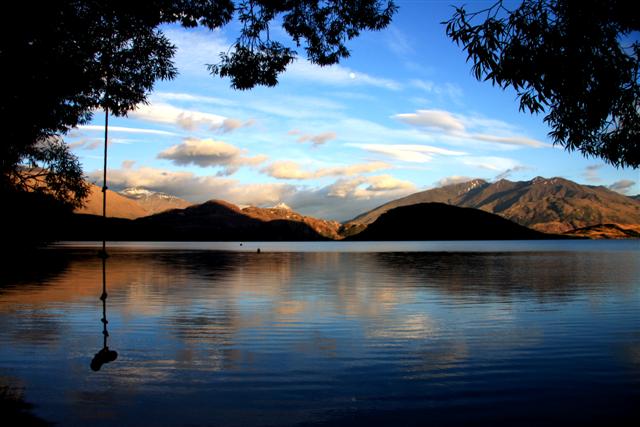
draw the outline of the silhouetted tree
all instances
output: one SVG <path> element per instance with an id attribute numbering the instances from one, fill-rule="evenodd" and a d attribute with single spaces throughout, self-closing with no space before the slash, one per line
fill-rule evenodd
<path id="1" fill-rule="evenodd" d="M 142 11 L 140 2 L 109 1 L 71 1 L 37 3 L 23 2 L 15 5 L 30 20 L 13 23 L 9 20 L 3 28 L 0 49 L 3 96 L 0 105 L 0 114 L 5 122 L 3 140 L 0 144 L 2 189 L 8 191 L 26 190 L 25 182 L 33 182 L 33 173 L 29 167 L 38 167 L 37 175 L 48 169 L 46 184 L 61 182 L 70 184 L 62 191 L 54 187 L 48 194 L 72 206 L 77 206 L 88 191 L 81 183 L 83 174 L 77 160 L 58 137 L 73 127 L 89 121 L 94 110 L 107 107 L 112 114 L 123 115 L 137 104 L 146 100 L 146 95 L 157 79 L 175 77 L 176 71 L 171 61 L 174 49 L 166 37 L 156 30 L 153 23 Z M 37 164 L 43 162 L 55 168 L 45 168 Z M 54 179 L 53 172 L 60 176 Z"/>
<path id="2" fill-rule="evenodd" d="M 464 48 L 473 64 L 472 73 L 478 79 L 488 80 L 502 88 L 512 87 L 517 91 L 521 111 L 546 113 L 544 120 L 551 127 L 550 136 L 554 142 L 570 150 L 578 150 L 587 156 L 597 156 L 616 166 L 637 168 L 640 164 L 640 93 L 639 68 L 640 46 L 636 31 L 640 30 L 640 17 L 632 2 L 623 0 L 525 0 L 511 11 L 500 0 L 485 10 L 469 12 L 463 7 L 457 8 L 453 18 L 446 23 L 446 34 Z"/>
<path id="3" fill-rule="evenodd" d="M 277 78 L 296 57 L 296 51 L 280 42 L 271 39 L 269 29 L 276 17 L 282 16 L 282 27 L 291 38 L 297 47 L 303 46 L 310 62 L 324 66 L 338 63 L 342 59 L 351 55 L 345 43 L 356 37 L 364 30 L 380 30 L 387 26 L 396 10 L 393 0 L 285 0 L 281 1 L 269 0 L 240 1 L 237 9 L 238 19 L 243 26 L 231 53 L 221 53 L 221 60 L 219 64 L 209 66 L 210 71 L 223 77 L 230 76 L 232 87 L 243 90 L 252 88 L 257 85 L 273 86 L 277 85 Z"/>
<path id="4" fill-rule="evenodd" d="M 202 26 L 212 30 L 224 26 L 235 17 L 241 25 L 240 34 L 229 52 L 221 54 L 220 63 L 208 66 L 212 74 L 230 78 L 232 87 L 246 90 L 257 85 L 277 85 L 277 77 L 298 55 L 294 49 L 272 38 L 269 29 L 278 20 L 290 38 L 288 45 L 303 47 L 310 62 L 322 65 L 333 64 L 350 55 L 345 43 L 365 30 L 378 30 L 388 25 L 396 9 L 392 0 L 244 0 L 236 2 L 229 0 L 63 0 L 46 2 L 18 2 L 12 5 L 12 18 L 6 18 L 0 31 L 0 78 L 3 86 L 0 101 L 0 116 L 4 122 L 0 153 L 0 190 L 16 190 L 16 176 L 22 174 L 35 147 L 54 136 L 63 135 L 75 126 L 88 122 L 96 109 L 106 108 L 111 114 L 122 116 L 145 100 L 157 79 L 172 79 L 177 72 L 172 61 L 175 49 L 160 29 L 161 24 L 177 23 L 186 28 Z M 67 200 L 74 204 L 82 190 Z M 71 193 L 55 192 L 56 196 L 63 198 Z M 69 172 L 59 167 L 58 173 Z"/>
<path id="5" fill-rule="evenodd" d="M 9 382 L 9 377 L 4 376 L 0 378 L 0 411 L 3 415 L 3 418 L 9 420 L 17 425 L 28 427 L 48 427 L 56 425 L 34 414 L 34 405 L 29 402 L 25 399 L 25 393 L 23 388 L 19 388 Z"/>
<path id="6" fill-rule="evenodd" d="M 60 138 L 50 137 L 27 147 L 22 157 L 21 166 L 10 172 L 8 177 L 11 182 L 14 191 L 20 191 L 46 195 L 62 202 L 72 208 L 80 207 L 89 190 L 89 186 L 83 177 L 81 166 L 77 157 L 70 152 L 68 147 Z"/>
<path id="7" fill-rule="evenodd" d="M 45 243 L 54 239 L 56 230 L 65 226 L 74 208 L 81 206 L 89 190 L 89 186 L 83 176 L 80 164 L 76 156 L 69 152 L 69 147 L 60 138 L 48 137 L 24 148 L 21 158 L 21 163 L 8 171 L 1 181 L 2 187 L 0 194 L 2 201 L 2 209 L 0 215 L 2 226 L 0 241 L 11 244 L 11 251 L 15 252 L 18 248 L 27 249 L 38 243 Z"/>

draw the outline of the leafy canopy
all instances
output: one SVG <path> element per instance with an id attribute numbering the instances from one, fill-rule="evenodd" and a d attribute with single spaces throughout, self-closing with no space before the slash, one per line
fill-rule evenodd
<path id="1" fill-rule="evenodd" d="M 544 121 L 552 128 L 549 134 L 553 141 L 569 150 L 578 150 L 587 156 L 597 156 L 616 166 L 637 168 L 640 164 L 640 86 L 639 71 L 640 45 L 637 32 L 640 28 L 640 16 L 631 2 L 623 0 L 525 0 L 516 8 L 510 11 L 500 0 L 485 10 L 469 12 L 463 7 L 457 8 L 454 15 L 446 24 L 447 35 L 465 50 L 473 64 L 472 73 L 479 80 L 488 80 L 502 88 L 512 87 L 516 90 L 521 110 L 533 113 L 545 112 Z"/>
<path id="2" fill-rule="evenodd" d="M 270 29 L 275 25 L 282 26 L 289 38 L 288 45 L 303 47 L 310 62 L 322 65 L 334 64 L 350 55 L 345 43 L 366 30 L 378 30 L 388 25 L 397 8 L 391 0 L 179 0 L 55 0 L 47 2 L 19 2 L 12 6 L 12 15 L 23 19 L 6 19 L 0 30 L 0 79 L 3 85 L 3 95 L 0 99 L 0 116 L 5 123 L 0 149 L 0 190 L 20 189 L 18 176 L 24 173 L 26 165 L 48 167 L 47 163 L 37 159 L 57 156 L 61 164 L 76 165 L 78 160 L 68 151 L 60 151 L 59 145 L 41 144 L 90 120 L 94 111 L 104 109 L 117 116 L 125 115 L 139 104 L 147 102 L 147 96 L 158 79 L 173 79 L 178 74 L 172 59 L 176 50 L 160 29 L 160 25 L 175 23 L 187 28 L 202 26 L 212 30 L 224 26 L 235 18 L 241 25 L 241 31 L 230 51 L 221 54 L 220 62 L 209 67 L 212 74 L 230 78 L 231 86 L 237 89 L 248 89 L 258 85 L 274 86 L 277 78 L 296 57 L 297 52 L 280 41 L 272 40 Z M 56 191 L 57 196 L 71 195 L 66 200 L 75 203 L 79 183 L 62 180 L 71 184 L 63 191 Z M 65 174 L 77 181 L 82 179 L 81 170 L 74 167 L 69 169 L 59 168 L 49 172 Z"/>
<path id="3" fill-rule="evenodd" d="M 220 63 L 208 66 L 210 71 L 223 77 L 230 77 L 232 88 L 243 90 L 252 88 L 257 85 L 274 86 L 278 83 L 277 78 L 296 57 L 297 52 L 279 41 L 270 38 L 270 27 L 275 19 L 281 15 L 282 27 L 298 48 L 302 45 L 310 62 L 324 66 L 338 63 L 341 59 L 349 57 L 350 53 L 345 43 L 356 37 L 364 30 L 380 30 L 388 25 L 397 8 L 392 1 L 366 0 L 320 0 L 255 0 L 240 2 L 237 8 L 238 19 L 242 26 L 240 34 L 230 53 L 221 53 Z"/>

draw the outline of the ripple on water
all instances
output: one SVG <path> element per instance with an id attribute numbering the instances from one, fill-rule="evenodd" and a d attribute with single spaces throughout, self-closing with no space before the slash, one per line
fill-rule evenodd
<path id="1" fill-rule="evenodd" d="M 107 262 L 107 288 L 108 348 L 118 351 L 118 358 L 94 372 L 89 369 L 90 360 L 102 347 L 102 264 L 92 250 L 56 249 L 56 262 L 43 262 L 21 280 L 3 279 L 0 289 L 0 387 L 19 384 L 38 415 L 61 424 L 137 425 L 143 412 L 147 423 L 162 425 L 207 424 L 236 426 L 289 425 L 312 423 L 370 425 L 421 425 L 426 418 L 439 425 L 513 425 L 638 422 L 634 404 L 640 401 L 640 251 L 629 244 L 543 249 L 525 251 L 522 245 L 492 253 L 474 245 L 471 252 L 408 252 L 421 247 L 418 242 L 404 252 L 291 252 L 291 245 L 274 245 L 279 252 L 230 252 L 129 247 L 113 251 Z"/>

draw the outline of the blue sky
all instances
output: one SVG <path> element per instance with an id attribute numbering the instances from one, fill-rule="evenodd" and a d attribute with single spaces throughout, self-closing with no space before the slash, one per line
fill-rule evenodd
<path id="1" fill-rule="evenodd" d="M 617 169 L 597 159 L 587 158 L 551 145 L 542 116 L 520 113 L 514 91 L 503 91 L 473 78 L 464 52 L 447 38 L 441 23 L 454 13 L 450 1 L 398 1 L 400 9 L 389 28 L 379 32 L 367 32 L 349 44 L 353 56 L 332 67 L 316 67 L 302 57 L 281 76 L 279 86 L 240 92 L 229 89 L 229 81 L 208 75 L 205 64 L 217 62 L 219 52 L 228 50 L 237 33 L 233 24 L 219 31 L 187 30 L 172 26 L 163 29 L 178 49 L 175 59 L 180 74 L 175 80 L 158 83 L 147 104 L 130 113 L 128 118 L 110 118 L 109 187 L 116 190 L 135 185 L 169 193 L 197 202 L 218 198 L 242 205 L 272 206 L 282 202 L 305 214 L 344 221 L 379 204 L 414 192 L 472 178 L 521 180 L 559 176 L 584 184 L 606 186 L 628 195 L 640 193 L 640 173 L 631 169 Z M 97 112 L 92 123 L 72 131 L 67 139 L 91 180 L 101 184 L 103 113 Z M 475 10 L 487 2 L 467 2 Z"/>

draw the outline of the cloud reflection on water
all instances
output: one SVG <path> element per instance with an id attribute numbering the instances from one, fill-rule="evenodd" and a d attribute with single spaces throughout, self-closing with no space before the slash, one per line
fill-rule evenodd
<path id="1" fill-rule="evenodd" d="M 570 351 L 593 352 L 587 329 L 622 327 L 608 322 L 614 316 L 634 316 L 631 310 L 637 306 L 639 263 L 635 253 L 496 253 L 474 254 L 414 253 L 243 253 L 183 251 L 112 251 L 108 266 L 110 344 L 119 351 L 118 362 L 99 377 L 88 377 L 86 366 L 99 338 L 101 260 L 82 251 L 69 251 L 66 266 L 31 283 L 4 283 L 0 295 L 0 372 L 10 357 L 25 357 L 17 371 L 33 379 L 39 375 L 43 358 L 67 363 L 53 368 L 52 375 L 66 378 L 54 389 L 65 392 L 45 404 L 78 407 L 95 398 L 121 417 L 135 407 L 95 394 L 102 386 L 129 402 L 136 398 L 145 401 L 166 391 L 187 406 L 199 404 L 196 394 L 210 397 L 210 411 L 228 409 L 228 399 L 242 395 L 253 400 L 257 422 L 271 399 L 310 398 L 297 403 L 300 413 L 286 422 L 306 421 L 312 412 L 338 410 L 353 397 L 361 409 L 374 404 L 391 410 L 397 403 L 377 401 L 391 383 L 395 394 L 406 388 L 417 395 L 431 396 L 439 383 L 455 387 L 486 387 L 487 378 L 524 374 L 531 358 L 547 361 L 547 353 L 566 358 Z M 576 341 L 557 347 L 568 335 L 573 327 Z M 94 420 L 95 414 L 78 409 L 84 421 Z M 239 412 L 233 417 L 228 411 L 226 420 L 243 419 Z"/>

